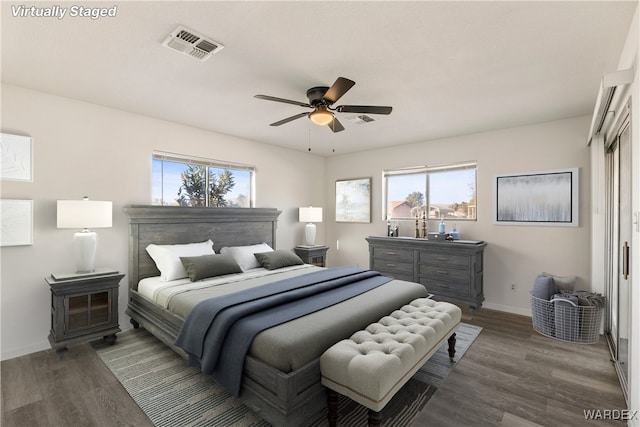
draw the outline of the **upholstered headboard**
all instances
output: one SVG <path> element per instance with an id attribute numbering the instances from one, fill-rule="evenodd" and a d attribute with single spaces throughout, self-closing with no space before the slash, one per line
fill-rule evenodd
<path id="1" fill-rule="evenodd" d="M 129 288 L 136 290 L 139 281 L 147 277 L 157 276 L 160 274 L 145 248 L 150 244 L 180 244 L 201 242 L 211 239 L 214 243 L 214 249 L 217 253 L 223 246 L 240 246 L 265 242 L 275 249 L 277 220 L 281 211 L 271 208 L 210 208 L 163 206 L 128 206 L 123 209 L 129 220 L 129 261 L 128 274 Z"/>

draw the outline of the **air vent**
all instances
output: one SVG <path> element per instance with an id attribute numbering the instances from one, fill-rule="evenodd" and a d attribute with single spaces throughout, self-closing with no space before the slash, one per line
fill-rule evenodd
<path id="1" fill-rule="evenodd" d="M 349 121 L 349 122 L 357 124 L 364 124 L 375 121 L 375 119 L 369 116 L 365 115 L 358 115 L 356 116 L 350 116 L 345 119 Z"/>
<path id="2" fill-rule="evenodd" d="M 224 48 L 220 43 L 216 42 L 182 26 L 180 26 L 175 30 L 163 41 L 162 45 L 174 50 L 202 61 L 206 60 L 219 51 Z"/>

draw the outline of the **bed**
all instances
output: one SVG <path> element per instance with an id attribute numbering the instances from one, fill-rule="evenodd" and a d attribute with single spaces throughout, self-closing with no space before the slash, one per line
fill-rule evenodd
<path id="1" fill-rule="evenodd" d="M 239 398 L 271 424 L 279 426 L 299 426 L 326 406 L 326 392 L 320 381 L 319 357 L 326 348 L 414 299 L 428 295 L 426 289 L 419 284 L 397 280 L 392 280 L 351 299 L 261 332 L 256 336 L 245 359 Z M 186 313 L 164 303 L 155 302 L 144 287 L 146 282 L 157 280 L 160 273 L 155 263 L 146 250 L 149 245 L 176 245 L 211 240 L 216 254 L 224 247 L 239 247 L 262 244 L 276 249 L 276 233 L 279 210 L 270 208 L 207 208 L 152 206 L 128 206 L 123 209 L 129 220 L 128 306 L 126 310 L 134 327 L 143 327 L 184 357 L 188 357 L 186 352 L 174 344 L 185 321 Z M 324 269 L 310 265 L 293 266 L 262 273 L 258 268 L 238 275 L 237 281 L 252 286 L 274 279 L 289 278 Z"/>

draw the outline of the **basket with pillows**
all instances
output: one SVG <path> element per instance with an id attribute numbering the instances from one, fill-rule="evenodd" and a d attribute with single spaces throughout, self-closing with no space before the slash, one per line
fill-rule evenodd
<path id="1" fill-rule="evenodd" d="M 533 329 L 545 336 L 569 342 L 585 344 L 598 343 L 603 310 L 605 303 L 605 297 L 600 294 L 586 291 L 575 290 L 576 276 L 559 276 L 547 273 L 542 273 L 536 277 L 531 294 Z"/>

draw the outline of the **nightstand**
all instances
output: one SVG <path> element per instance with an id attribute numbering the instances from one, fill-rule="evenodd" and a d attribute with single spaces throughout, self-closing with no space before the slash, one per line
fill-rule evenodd
<path id="1" fill-rule="evenodd" d="M 116 333 L 120 332 L 118 320 L 118 298 L 119 284 L 124 275 L 116 271 L 108 269 L 103 269 L 91 274 L 70 274 L 66 275 L 54 274 L 50 277 L 45 278 L 51 290 L 51 330 L 48 338 L 51 345 L 58 352 L 65 351 L 69 344 L 92 339 L 102 337 L 111 345 L 116 341 Z"/>
<path id="2" fill-rule="evenodd" d="M 319 245 L 314 246 L 296 246 L 294 249 L 295 253 L 307 264 L 311 264 L 322 267 L 326 267 L 326 254 L 329 248 L 330 247 Z"/>

